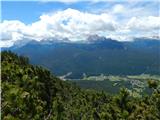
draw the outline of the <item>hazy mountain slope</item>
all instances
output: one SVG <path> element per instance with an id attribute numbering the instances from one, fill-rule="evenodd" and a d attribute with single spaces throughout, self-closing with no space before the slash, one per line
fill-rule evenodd
<path id="1" fill-rule="evenodd" d="M 105 74 L 121 75 L 125 75 L 132 74 L 132 75 L 145 73 L 148 74 L 160 74 L 160 65 L 159 61 L 160 53 L 159 51 L 160 47 L 160 41 L 156 40 L 142 39 L 136 40 L 132 42 L 119 42 L 114 40 L 103 38 L 96 39 L 90 38 L 88 43 L 69 43 L 65 42 L 61 43 L 51 42 L 47 42 L 47 44 L 44 42 L 41 43 L 37 42 L 30 42 L 22 47 L 16 48 L 11 48 L 12 50 L 21 55 L 27 56 L 31 59 L 31 63 L 44 66 L 48 68 L 57 75 L 63 75 L 69 73 L 67 72 L 72 72 L 70 78 L 77 78 L 81 77 L 84 72 L 88 75 L 98 75 L 102 73 Z"/>

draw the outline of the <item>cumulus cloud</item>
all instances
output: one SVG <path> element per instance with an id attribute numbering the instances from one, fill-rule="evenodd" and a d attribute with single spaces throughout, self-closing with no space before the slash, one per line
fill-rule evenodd
<path id="1" fill-rule="evenodd" d="M 63 11 L 61 11 L 51 14 L 45 14 L 41 16 L 40 15 L 40 20 L 31 24 L 27 25 L 19 21 L 4 21 L 0 24 L 0 28 L 3 29 L 2 34 L 2 40 L 15 40 L 15 39 L 19 40 L 23 38 L 29 38 L 37 40 L 54 37 L 66 37 L 72 40 L 77 39 L 75 40 L 84 39 L 85 35 L 98 33 L 102 31 L 106 32 L 109 31 L 115 31 L 116 29 L 116 23 L 110 15 L 104 13 L 99 15 L 81 12 L 77 10 L 69 8 Z M 81 36 L 81 38 L 78 37 Z"/>
<path id="2" fill-rule="evenodd" d="M 15 20 L 11 21 L 2 21 L 4 22 L 0 24 L 0 27 L 2 31 L 1 30 L 1 34 L 2 40 L 7 40 L 8 38 L 8 40 L 12 39 L 15 40 L 19 38 L 20 36 L 19 37 L 20 33 L 19 35 L 17 34 L 22 32 L 20 31 L 24 31 L 22 30 L 26 27 L 25 24 L 22 23 L 22 22 Z"/>
<path id="3" fill-rule="evenodd" d="M 135 17 L 132 17 L 127 24 L 127 28 L 129 29 L 136 30 L 146 30 L 144 31 L 149 30 L 159 30 L 160 28 L 160 17 L 150 16 L 148 17 L 139 18 Z"/>
<path id="4" fill-rule="evenodd" d="M 1 23 L 0 24 L 0 29 L 2 30 L 1 35 L 1 47 L 6 47 L 11 46 L 13 45 L 15 41 L 19 41 L 25 39 L 33 39 L 38 41 L 46 39 L 59 38 L 67 38 L 72 41 L 85 40 L 88 35 L 93 34 L 103 35 L 103 36 L 107 37 L 116 38 L 122 40 L 126 39 L 127 36 L 130 37 L 132 32 L 138 30 L 139 33 L 143 32 L 144 34 L 146 30 L 151 31 L 158 30 L 160 27 L 160 17 L 152 16 L 139 18 L 135 17 L 130 18 L 127 22 L 124 22 L 115 18 L 114 14 L 105 13 L 97 14 L 90 13 L 86 12 L 82 12 L 78 10 L 72 9 L 70 9 L 70 8 L 65 10 L 52 13 L 46 14 L 41 15 L 39 20 L 38 21 L 31 24 L 25 24 L 17 20 L 13 20 L 9 21 L 5 20 Z M 113 12 L 117 14 L 124 11 L 125 8 L 121 5 L 119 4 L 115 6 L 114 5 Z M 148 32 L 145 33 L 148 34 Z"/>

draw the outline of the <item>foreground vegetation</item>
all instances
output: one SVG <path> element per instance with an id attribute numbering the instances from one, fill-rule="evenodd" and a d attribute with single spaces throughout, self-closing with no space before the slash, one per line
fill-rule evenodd
<path id="1" fill-rule="evenodd" d="M 71 83 L 66 81 L 63 81 L 54 76 L 47 70 L 41 67 L 30 65 L 28 58 L 18 56 L 11 52 L 7 52 L 5 51 L 1 53 L 2 71 L 1 69 L 2 77 L 2 111 L 1 115 L 3 120 L 156 120 L 160 119 L 160 95 L 159 84 L 157 81 L 151 80 L 148 81 L 149 86 L 153 91 L 152 95 L 147 95 L 141 98 L 131 96 L 127 89 L 123 89 L 116 95 L 109 95 L 104 92 L 98 92 L 91 90 L 84 90 L 77 87 Z"/>

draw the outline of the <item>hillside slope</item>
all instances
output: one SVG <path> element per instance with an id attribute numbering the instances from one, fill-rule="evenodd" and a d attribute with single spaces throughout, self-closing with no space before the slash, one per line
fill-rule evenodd
<path id="1" fill-rule="evenodd" d="M 160 52 L 160 41 L 156 40 L 144 39 L 139 39 L 132 42 L 119 42 L 114 40 L 103 38 L 99 38 L 95 40 L 89 40 L 92 42 L 86 43 L 58 43 L 50 41 L 38 42 L 32 41 L 25 45 L 20 47 L 14 47 L 9 49 L 21 55 L 28 56 L 30 59 L 32 64 L 40 65 L 47 68 L 56 75 L 60 76 L 69 73 L 73 73 L 67 78 L 82 78 L 83 73 L 84 73 L 90 76 L 94 75 L 98 75 L 102 73 L 106 75 L 136 75 L 145 73 L 146 74 L 160 74 L 160 69 L 159 71 L 160 66 L 159 62 Z"/>
<path id="2" fill-rule="evenodd" d="M 136 98 L 131 96 L 126 89 L 122 89 L 118 95 L 110 96 L 103 92 L 99 92 L 88 90 L 83 90 L 79 88 L 68 82 L 62 81 L 54 76 L 47 70 L 41 67 L 30 65 L 28 60 L 29 59 L 21 56 L 18 56 L 11 52 L 7 52 L 5 51 L 1 53 L 2 71 L 2 116 L 1 114 L 3 120 L 118 120 L 122 119 L 129 120 L 143 120 L 141 119 L 149 120 L 156 120 L 160 119 L 160 92 L 158 91 L 157 84 L 155 81 L 150 82 L 151 87 L 154 88 L 154 92 L 151 96 L 147 96 L 143 98 Z"/>

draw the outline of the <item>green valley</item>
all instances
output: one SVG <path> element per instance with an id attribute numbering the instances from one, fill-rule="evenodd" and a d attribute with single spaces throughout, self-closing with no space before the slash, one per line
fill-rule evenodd
<path id="1" fill-rule="evenodd" d="M 146 94 L 151 94 L 152 90 L 148 87 L 148 81 L 150 80 L 154 80 L 158 82 L 160 81 L 160 76 L 158 75 L 147 75 L 149 74 L 135 75 L 116 76 L 110 75 L 106 76 L 102 74 L 98 76 L 87 76 L 85 75 L 82 79 L 74 80 L 71 79 L 71 81 L 75 82 L 77 85 L 83 88 L 88 89 L 92 89 L 96 90 L 110 92 L 108 93 L 114 94 L 118 93 L 121 88 L 127 88 L 130 92 L 131 94 L 140 96 Z"/>

